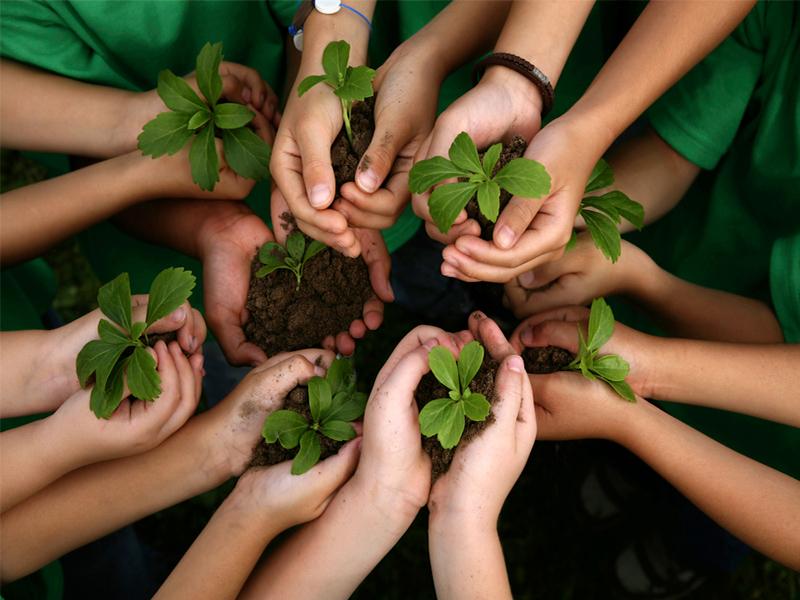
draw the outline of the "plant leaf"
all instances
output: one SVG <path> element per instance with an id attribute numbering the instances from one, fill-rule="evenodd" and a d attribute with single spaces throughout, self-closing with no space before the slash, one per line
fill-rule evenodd
<path id="1" fill-rule="evenodd" d="M 132 324 L 131 332 L 131 336 L 130 336 L 132 340 L 139 340 L 146 329 L 148 325 L 144 322 L 136 322 Z"/>
<path id="2" fill-rule="evenodd" d="M 620 215 L 616 208 L 611 204 L 601 200 L 602 197 L 589 196 L 582 199 L 580 205 L 580 209 L 593 208 L 609 217 L 616 224 L 620 223 Z"/>
<path id="3" fill-rule="evenodd" d="M 293 269 L 287 265 L 282 263 L 278 264 L 266 265 L 258 269 L 255 274 L 257 278 L 262 278 L 278 269 L 282 269 L 281 268 L 293 271 Z"/>
<path id="4" fill-rule="evenodd" d="M 641 229 L 644 225 L 644 207 L 639 203 L 631 199 L 621 191 L 615 190 L 602 195 L 598 197 L 595 197 L 597 201 L 613 207 L 619 215 L 627 220 L 634 225 L 637 229 Z"/>
<path id="5" fill-rule="evenodd" d="M 464 346 L 461 351 L 458 361 L 458 373 L 461 390 L 466 390 L 472 380 L 482 365 L 484 357 L 484 347 L 477 341 L 473 340 Z"/>
<path id="6" fill-rule="evenodd" d="M 335 441 L 348 441 L 352 439 L 356 436 L 356 432 L 350 424 L 341 420 L 329 420 L 322 424 L 320 429 L 322 434 Z"/>
<path id="7" fill-rule="evenodd" d="M 496 222 L 499 212 L 500 196 L 500 187 L 493 181 L 488 181 L 478 184 L 477 193 L 478 204 L 481 212 L 490 222 Z"/>
<path id="8" fill-rule="evenodd" d="M 312 430 L 306 430 L 299 439 L 300 448 L 292 463 L 291 473 L 294 475 L 300 475 L 306 472 L 310 469 L 318 462 L 321 452 L 321 448 L 320 441 L 316 432 Z"/>
<path id="9" fill-rule="evenodd" d="M 144 155 L 156 158 L 165 154 L 172 155 L 181 150 L 192 136 L 193 132 L 187 127 L 191 117 L 188 113 L 168 112 L 163 112 L 147 123 L 138 137 L 138 146 Z"/>
<path id="10" fill-rule="evenodd" d="M 102 386 L 95 384 L 90 395 L 90 408 L 95 415 L 99 418 L 106 419 L 110 418 L 119 406 L 123 399 L 124 381 L 124 371 L 127 361 L 120 361 L 110 374 L 106 385 Z"/>
<path id="11" fill-rule="evenodd" d="M 470 136 L 465 132 L 461 132 L 456 137 L 450 147 L 448 152 L 450 160 L 455 166 L 471 173 L 483 173 L 483 168 L 478 155 L 477 149 Z"/>
<path id="12" fill-rule="evenodd" d="M 473 183 L 462 182 L 441 185 L 433 190 L 428 201 L 430 213 L 440 232 L 444 233 L 448 231 L 459 214 L 475 194 L 477 185 Z"/>
<path id="13" fill-rule="evenodd" d="M 492 178 L 494 169 L 496 165 L 502 150 L 502 143 L 496 143 L 489 147 L 484 154 L 482 162 L 483 170 L 488 178 Z"/>
<path id="14" fill-rule="evenodd" d="M 259 250 L 259 261 L 264 265 L 279 265 L 283 264 L 287 255 L 285 249 L 277 243 L 273 241 L 265 243 Z"/>
<path id="15" fill-rule="evenodd" d="M 232 103 L 223 103 L 216 106 L 214 113 L 214 119 L 216 126 L 222 129 L 233 129 L 243 127 L 252 121 L 256 114 L 242 104 Z"/>
<path id="16" fill-rule="evenodd" d="M 293 258 L 297 261 L 301 260 L 303 256 L 305 247 L 305 237 L 301 232 L 295 231 L 289 235 L 286 241 L 286 250 L 289 256 Z"/>
<path id="17" fill-rule="evenodd" d="M 303 257 L 302 262 L 305 263 L 309 261 L 313 257 L 323 251 L 327 246 L 321 242 L 316 240 L 312 240 L 307 246 Z"/>
<path id="18" fill-rule="evenodd" d="M 492 407 L 483 394 L 477 393 L 473 393 L 463 398 L 464 413 L 471 421 L 484 421 L 488 415 Z"/>
<path id="19" fill-rule="evenodd" d="M 187 119 L 196 112 L 202 110 L 207 110 L 207 106 L 198 96 L 186 82 L 183 78 L 177 76 L 167 69 L 159 73 L 157 88 L 157 92 L 167 107 L 176 112 L 183 113 L 187 113 Z"/>
<path id="20" fill-rule="evenodd" d="M 544 166 L 536 161 L 524 158 L 515 158 L 502 168 L 493 179 L 501 187 L 513 195 L 524 198 L 537 199 L 549 193 L 551 184 L 551 178 Z"/>
<path id="21" fill-rule="evenodd" d="M 615 392 L 624 399 L 630 402 L 636 402 L 636 397 L 633 391 L 628 383 L 624 381 L 607 381 L 608 385 L 610 385 Z"/>
<path id="22" fill-rule="evenodd" d="M 609 381 L 623 381 L 628 375 L 630 368 L 628 363 L 624 359 L 617 355 L 609 354 L 611 355 L 605 355 L 595 358 L 591 367 L 591 371 L 600 378 Z"/>
<path id="23" fill-rule="evenodd" d="M 374 95 L 374 91 L 372 83 L 376 73 L 373 69 L 363 66 L 358 67 L 348 68 L 344 83 L 334 90 L 335 95 L 343 100 L 354 101 L 359 101 Z"/>
<path id="24" fill-rule="evenodd" d="M 441 346 L 436 346 L 428 353 L 428 362 L 430 368 L 437 380 L 449 389 L 458 392 L 462 391 L 459 385 L 459 373 L 454 356 L 449 349 Z"/>
<path id="25" fill-rule="evenodd" d="M 330 385 L 325 379 L 315 376 L 308 381 L 308 388 L 310 409 L 314 422 L 318 422 L 322 421 L 329 411 L 332 403 L 332 397 Z"/>
<path id="26" fill-rule="evenodd" d="M 119 329 L 106 319 L 101 319 L 98 324 L 98 334 L 101 340 L 112 344 L 133 345 L 131 338 L 129 338 L 127 334 Z"/>
<path id="27" fill-rule="evenodd" d="M 204 125 L 209 121 L 211 117 L 211 113 L 206 110 L 201 111 L 197 111 L 189 120 L 187 124 L 187 129 L 194 130 L 198 129 Z"/>
<path id="28" fill-rule="evenodd" d="M 327 420 L 338 420 L 347 422 L 351 422 L 358 419 L 363 416 L 365 410 L 367 399 L 366 394 L 359 392 L 349 394 L 342 392 L 346 397 L 345 401 L 334 402 L 327 416 Z"/>
<path id="29" fill-rule="evenodd" d="M 412 193 L 419 194 L 423 193 L 436 184 L 446 179 L 469 176 L 469 172 L 455 166 L 451 161 L 441 156 L 435 156 L 429 159 L 420 161 L 415 164 L 410 171 L 409 176 L 409 188 Z"/>
<path id="30" fill-rule="evenodd" d="M 442 427 L 448 406 L 455 404 L 450 398 L 442 398 L 429 401 L 420 412 L 419 417 L 420 429 L 423 436 L 430 437 L 437 434 Z"/>
<path id="31" fill-rule="evenodd" d="M 160 395 L 161 391 L 161 380 L 156 368 L 156 361 L 144 347 L 139 346 L 135 348 L 128 364 L 126 373 L 128 386 L 132 395 L 141 400 L 152 401 Z"/>
<path id="32" fill-rule="evenodd" d="M 330 42 L 323 51 L 322 62 L 323 70 L 329 79 L 338 84 L 343 82 L 347 72 L 349 59 L 350 47 L 348 43 L 343 40 Z"/>
<path id="33" fill-rule="evenodd" d="M 612 310 L 603 298 L 597 298 L 592 301 L 588 326 L 588 335 L 587 346 L 590 352 L 598 351 L 612 336 L 615 322 Z"/>
<path id="34" fill-rule="evenodd" d="M 269 173 L 269 166 L 271 151 L 271 147 L 255 133 L 246 127 L 236 129 L 222 129 L 225 162 L 240 176 L 256 180 L 266 177 Z"/>
<path id="35" fill-rule="evenodd" d="M 274 412 L 267 416 L 262 429 L 262 435 L 267 443 L 273 443 L 280 441 L 281 446 L 286 449 L 292 449 L 298 445 L 301 435 L 310 427 L 304 417 L 295 411 L 283 409 Z"/>
<path id="36" fill-rule="evenodd" d="M 355 380 L 355 376 L 351 360 L 343 358 L 335 358 L 328 369 L 325 378 L 329 383 L 331 391 L 334 396 L 343 391 L 349 391 L 354 388 Z"/>
<path id="37" fill-rule="evenodd" d="M 103 340 L 91 340 L 81 350 L 76 359 L 76 370 L 81 387 L 85 387 L 90 376 L 95 372 L 97 381 L 102 374 L 104 386 L 114 366 L 129 344 L 114 343 Z"/>
<path id="38" fill-rule="evenodd" d="M 611 185 L 614 181 L 613 171 L 610 166 L 605 160 L 601 158 L 594 167 L 590 175 L 585 188 L 584 193 L 589 193 Z"/>
<path id="39" fill-rule="evenodd" d="M 570 238 L 564 248 L 565 253 L 573 249 L 577 244 L 577 236 L 575 231 L 573 230 L 571 234 Z"/>
<path id="40" fill-rule="evenodd" d="M 163 270 L 156 276 L 151 285 L 149 292 L 146 322 L 148 327 L 158 320 L 168 315 L 188 300 L 195 286 L 196 278 L 190 271 L 185 270 L 181 267 L 172 267 Z"/>
<path id="41" fill-rule="evenodd" d="M 602 253 L 614 263 L 618 259 L 621 252 L 621 238 L 614 221 L 605 214 L 592 210 L 580 209 L 579 213 L 583 217 L 595 245 Z"/>
<path id="42" fill-rule="evenodd" d="M 219 68 L 222 57 L 222 43 L 220 42 L 213 44 L 207 42 L 200 51 L 196 60 L 196 76 L 198 87 L 205 97 L 211 106 L 215 106 L 219 99 L 222 91 L 222 79 L 219 73 Z"/>
<path id="43" fill-rule="evenodd" d="M 203 190 L 212 191 L 219 180 L 219 161 L 216 148 L 213 123 L 209 123 L 206 127 L 200 130 L 195 137 L 190 148 L 189 157 L 193 181 Z"/>
<path id="44" fill-rule="evenodd" d="M 463 407 L 461 403 L 451 403 L 444 411 L 442 418 L 442 423 L 437 436 L 440 443 L 443 448 L 448 449 L 455 447 L 461 439 L 465 425 L 465 417 Z"/>
<path id="45" fill-rule="evenodd" d="M 122 327 L 126 333 L 130 332 L 132 321 L 132 304 L 131 297 L 130 282 L 128 273 L 122 273 L 99 289 L 97 298 L 100 309 L 108 318 Z"/>

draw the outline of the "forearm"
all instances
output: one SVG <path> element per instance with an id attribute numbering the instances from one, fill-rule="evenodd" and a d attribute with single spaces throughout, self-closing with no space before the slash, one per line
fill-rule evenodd
<path id="1" fill-rule="evenodd" d="M 57 349 L 52 346 L 53 332 L 40 330 L 0 332 L 0 353 L 2 357 L 0 364 L 0 387 L 2 394 L 0 401 L 0 419 L 26 415 L 31 415 L 52 410 L 72 392 L 65 392 L 64 381 L 60 373 L 54 372 L 50 360 L 42 361 L 43 357 L 52 359 Z"/>
<path id="2" fill-rule="evenodd" d="M 788 476 L 737 453 L 707 437 L 647 403 L 641 403 L 638 418 L 621 442 L 646 462 L 711 518 L 749 545 L 768 556 L 794 569 L 800 568 L 800 513 L 797 509 L 800 504 L 800 482 Z"/>
<path id="3" fill-rule="evenodd" d="M 305 22 L 303 30 L 303 50 L 300 71 L 302 76 L 318 72 L 322 64 L 322 56 L 325 48 L 331 41 L 344 40 L 350 44 L 350 65 L 362 65 L 366 63 L 370 30 L 362 18 L 355 14 L 351 10 L 341 9 L 337 13 L 330 15 L 323 14 L 315 10 L 311 11 Z M 353 0 L 347 4 L 371 20 L 374 12 L 375 0 Z"/>
<path id="4" fill-rule="evenodd" d="M 452 522 L 437 518 L 432 513 L 429 525 L 429 552 L 437 598 L 441 600 L 456 599 L 490 599 L 512 598 L 501 545 L 495 524 Z"/>

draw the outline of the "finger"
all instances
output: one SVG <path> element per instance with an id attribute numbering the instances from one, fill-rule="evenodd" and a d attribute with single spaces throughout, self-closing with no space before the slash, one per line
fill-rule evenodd
<path id="1" fill-rule="evenodd" d="M 289 352 L 282 352 L 271 357 L 264 363 L 255 368 L 253 372 L 262 372 L 295 356 L 301 356 L 314 365 L 322 370 L 318 375 L 323 375 L 334 359 L 336 355 L 332 352 L 327 350 L 313 348 L 315 349 L 305 349 Z"/>
<path id="2" fill-rule="evenodd" d="M 250 374 L 255 378 L 257 387 L 264 392 L 249 396 L 259 404 L 261 409 L 271 411 L 279 407 L 289 392 L 299 385 L 305 384 L 314 376 L 318 375 L 315 366 L 301 355 L 295 354 L 278 364 L 268 369 L 261 371 L 254 371 Z"/>
<path id="3" fill-rule="evenodd" d="M 160 319 L 147 328 L 146 333 L 153 333 L 158 334 L 178 331 L 185 324 L 191 308 L 187 301 L 179 307 L 166 316 Z M 147 304 L 132 308 L 132 318 L 133 322 L 145 322 L 147 317 Z"/>
<path id="4" fill-rule="evenodd" d="M 335 345 L 340 354 L 346 356 L 351 356 L 355 350 L 355 341 L 348 332 L 340 332 L 335 337 Z"/>
<path id="5" fill-rule="evenodd" d="M 357 258 L 361 253 L 361 246 L 353 229 L 349 228 L 342 233 L 334 234 L 319 228 L 309 222 L 297 219 L 296 222 L 301 231 L 313 239 L 315 239 L 333 248 L 333 249 L 350 258 Z"/>
<path id="6" fill-rule="evenodd" d="M 192 366 L 189 360 L 184 356 L 179 344 L 171 343 L 169 349 L 178 373 L 178 386 L 180 391 L 177 402 L 169 413 L 169 417 L 162 429 L 162 433 L 169 435 L 176 431 L 189 419 L 196 409 L 199 398 L 197 379 L 200 379 L 199 374 Z"/>
<path id="7" fill-rule="evenodd" d="M 567 240 L 562 241 L 558 233 L 549 232 L 541 233 L 537 230 L 528 230 L 523 235 L 518 243 L 509 250 L 503 250 L 496 247 L 493 243 L 483 240 L 476 236 L 461 236 L 455 242 L 455 248 L 461 253 L 477 262 L 489 265 L 511 269 L 515 269 L 523 265 L 526 269 L 520 269 L 518 274 L 564 255 L 563 250 Z M 545 261 L 541 259 L 547 257 Z"/>
<path id="8" fill-rule="evenodd" d="M 195 373 L 194 381 L 195 387 L 194 392 L 194 396 L 199 400 L 202 390 L 202 384 L 205 373 L 204 366 L 204 356 L 200 354 L 194 354 L 188 359 Z"/>
<path id="9" fill-rule="evenodd" d="M 157 370 L 161 380 L 161 392 L 157 399 L 159 406 L 168 407 L 172 409 L 178 401 L 180 392 L 177 369 L 173 358 L 166 344 L 162 341 L 158 341 L 153 348 L 156 354 L 157 360 Z"/>
<path id="10" fill-rule="evenodd" d="M 397 345 L 378 374 L 373 385 L 373 390 L 381 387 L 388 376 L 404 356 L 410 352 L 432 341 L 431 347 L 438 345 L 444 346 L 458 354 L 460 349 L 456 346 L 453 338 L 450 334 L 439 328 L 431 326 L 423 325 L 415 328 L 406 335 Z"/>
<path id="11" fill-rule="evenodd" d="M 538 313 L 561 307 L 579 304 L 587 300 L 584 286 L 581 285 L 582 275 L 574 274 L 567 274 L 562 276 L 550 285 L 541 290 L 531 290 L 527 292 L 526 308 L 528 312 Z"/>
<path id="12" fill-rule="evenodd" d="M 524 365 L 522 359 L 519 355 L 513 354 L 504 358 L 497 372 L 494 390 L 495 399 L 492 407 L 492 411 L 499 426 L 506 431 L 515 427 L 522 403 L 523 385 L 523 378 L 526 382 L 528 378 L 524 370 Z"/>
<path id="13" fill-rule="evenodd" d="M 588 320 L 590 312 L 588 308 L 584 306 L 561 306 L 561 307 L 538 313 L 530 317 L 523 322 L 523 325 L 533 326 L 548 321 L 559 321 L 576 322 Z"/>
<path id="14" fill-rule="evenodd" d="M 242 79 L 234 75 L 226 73 L 221 75 L 222 83 L 222 90 L 221 97 L 234 102 L 246 104 L 251 102 L 252 92 Z"/>
<path id="15" fill-rule="evenodd" d="M 346 200 L 351 210 L 358 209 L 359 211 L 391 218 L 396 218 L 401 211 L 397 208 L 398 201 L 394 193 L 386 189 L 380 189 L 373 193 L 369 194 L 364 192 L 351 182 L 347 182 L 341 187 L 340 192 L 342 199 Z"/>
<path id="16" fill-rule="evenodd" d="M 447 277 L 455 278 L 466 282 L 473 283 L 481 281 L 473 277 L 469 277 L 448 263 L 443 262 L 440 267 L 441 274 Z"/>
<path id="17" fill-rule="evenodd" d="M 535 200 L 517 197 L 513 197 L 500 214 L 495 225 L 493 236 L 494 243 L 501 249 L 508 250 L 516 244 L 520 237 L 528 228 L 542 206 L 543 200 Z"/>
<path id="18" fill-rule="evenodd" d="M 204 319 L 201 313 L 196 309 L 192 309 L 193 323 L 192 337 L 195 339 L 194 349 L 190 352 L 202 352 L 203 345 L 207 336 L 207 327 Z"/>
<path id="19" fill-rule="evenodd" d="M 310 204 L 314 209 L 320 210 L 328 207 L 334 199 L 335 179 L 331 161 L 331 153 L 330 148 L 333 140 L 323 140 L 319 129 L 301 125 L 298 129 L 297 141 L 302 163 L 302 173 L 307 196 Z"/>
<path id="20" fill-rule="evenodd" d="M 377 230 L 387 229 L 393 225 L 395 221 L 395 217 L 386 216 L 363 210 L 355 206 L 347 200 L 339 198 L 334 202 L 333 207 L 336 211 L 341 213 L 347 219 L 348 223 L 351 227 L 365 228 Z"/>
<path id="21" fill-rule="evenodd" d="M 430 339 L 422 345 L 404 355 L 396 364 L 390 372 L 386 374 L 382 384 L 378 387 L 376 378 L 376 402 L 384 404 L 383 400 L 390 400 L 385 405 L 389 412 L 401 412 L 407 410 L 410 404 L 414 403 L 414 392 L 423 376 L 429 371 L 428 356 L 431 349 L 438 345 L 438 340 Z M 405 400 L 409 404 L 404 404 L 401 400 Z"/>
<path id="22" fill-rule="evenodd" d="M 362 319 L 357 319 L 351 323 L 348 332 L 350 336 L 354 339 L 358 339 L 363 338 L 366 333 L 368 329 L 366 325 Z"/>
<path id="23" fill-rule="evenodd" d="M 391 260 L 387 247 L 380 232 L 360 230 L 357 233 L 361 246 L 362 256 L 368 268 L 371 286 L 380 300 L 387 302 L 393 302 L 395 298 L 390 282 Z M 379 322 L 373 327 L 367 322 L 371 329 L 377 328 Z M 382 317 L 383 311 L 382 304 L 379 310 Z"/>
<path id="24" fill-rule="evenodd" d="M 527 456 L 530 452 L 537 436 L 538 426 L 533 389 L 530 377 L 524 373 L 521 381 L 522 387 L 522 398 L 517 417 L 516 430 L 516 448 L 518 452 L 524 452 Z"/>
<path id="25" fill-rule="evenodd" d="M 363 317 L 364 323 L 369 330 L 375 330 L 379 328 L 383 320 L 384 310 L 384 304 L 378 298 L 372 298 L 365 303 L 363 311 Z"/>
<path id="26" fill-rule="evenodd" d="M 578 352 L 578 327 L 582 327 L 581 323 L 558 321 L 547 321 L 534 326 L 529 326 L 521 330 L 520 335 L 520 340 L 525 346 L 530 347 L 557 346 L 574 353 Z"/>
<path id="27" fill-rule="evenodd" d="M 516 354 L 514 347 L 508 341 L 497 323 L 478 310 L 470 315 L 468 322 L 470 332 L 475 339 L 482 343 L 485 348 L 489 351 L 491 357 L 495 360 L 503 360 L 508 356 Z"/>
<path id="28" fill-rule="evenodd" d="M 242 327 L 241 319 L 232 311 L 225 310 L 213 313 L 207 313 L 209 324 L 227 360 L 234 365 L 248 365 L 255 366 L 267 361 L 267 356 L 262 349 L 247 340 Z"/>
<path id="29" fill-rule="evenodd" d="M 481 259 L 473 258 L 463 253 L 453 246 L 448 246 L 443 253 L 443 257 L 453 273 L 462 275 L 461 279 L 468 278 L 478 281 L 484 281 L 498 283 L 507 283 L 517 276 L 544 262 L 557 259 L 561 256 L 562 250 L 546 255 L 539 256 L 529 262 L 524 262 L 518 265 L 507 267 L 485 262 Z M 505 260 L 502 262 L 514 262 Z M 455 241 L 458 245 L 459 240 L 464 238 Z"/>
<path id="30" fill-rule="evenodd" d="M 300 479 L 304 478 L 309 481 L 304 485 L 313 485 L 315 493 L 323 501 L 327 501 L 331 495 L 349 479 L 357 466 L 360 456 L 361 438 L 357 437 L 343 445 L 336 454 L 318 463 L 308 472 L 300 476 Z"/>
<path id="31" fill-rule="evenodd" d="M 389 173 L 400 150 L 409 142 L 412 135 L 411 128 L 412 123 L 407 119 L 399 121 L 393 119 L 385 120 L 379 111 L 376 121 L 376 127 L 370 144 L 361 159 L 357 168 L 356 177 L 356 185 L 366 193 L 373 193 L 378 189 Z"/>

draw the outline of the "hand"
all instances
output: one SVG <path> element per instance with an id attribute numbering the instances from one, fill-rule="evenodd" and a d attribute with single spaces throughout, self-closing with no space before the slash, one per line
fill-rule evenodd
<path id="1" fill-rule="evenodd" d="M 71 396 L 51 417 L 55 430 L 54 436 L 63 436 L 62 445 L 65 453 L 75 452 L 75 465 L 79 466 L 141 453 L 155 447 L 180 428 L 195 411 L 201 393 L 203 361 L 202 355 L 196 354 L 187 359 L 177 342 L 171 342 L 168 347 L 163 341 L 158 341 L 154 348 L 148 350 L 157 361 L 157 371 L 161 381 L 161 394 L 151 402 L 133 399 L 127 386 L 123 392 L 123 401 L 109 419 L 99 419 L 90 411 L 90 400 L 91 390 L 81 390 Z"/>
<path id="2" fill-rule="evenodd" d="M 592 169 L 602 152 L 594 148 L 590 141 L 585 140 L 580 129 L 563 117 L 550 123 L 535 136 L 525 152 L 525 157 L 536 160 L 545 166 L 551 178 L 551 193 L 540 200 L 513 199 L 501 213 L 496 223 L 493 242 L 480 239 L 474 231 L 467 234 L 460 234 L 455 243 L 444 249 L 442 273 L 466 281 L 485 281 L 505 283 L 524 272 L 561 257 L 571 234 L 585 186 Z"/>
<path id="3" fill-rule="evenodd" d="M 449 106 L 437 119 L 434 127 L 415 156 L 415 162 L 435 156 L 447 156 L 449 147 L 458 134 L 466 130 L 480 150 L 501 140 L 509 141 L 516 134 L 528 141 L 539 131 L 541 124 L 541 96 L 535 86 L 522 76 L 508 69 L 500 67 L 488 68 L 478 85 Z M 474 219 L 467 220 L 466 212 L 462 211 L 447 234 L 442 234 L 433 222 L 428 209 L 428 194 L 413 196 L 413 211 L 425 221 L 426 231 L 430 237 L 444 243 L 452 243 L 461 236 L 480 236 L 480 227 Z"/>
<path id="4" fill-rule="evenodd" d="M 469 525 L 479 523 L 484 527 L 494 529 L 504 501 L 524 468 L 534 444 L 537 428 L 531 386 L 520 355 L 510 355 L 501 362 L 495 381 L 495 400 L 491 410 L 496 420 L 467 444 L 458 448 L 448 472 L 436 481 L 433 486 L 428 504 L 431 512 L 431 521 L 453 519 L 458 523 Z"/>

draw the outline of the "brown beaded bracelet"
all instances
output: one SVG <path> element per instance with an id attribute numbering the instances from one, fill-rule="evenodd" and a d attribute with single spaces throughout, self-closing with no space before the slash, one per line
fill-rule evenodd
<path id="1" fill-rule="evenodd" d="M 530 80 L 540 91 L 542 98 L 542 118 L 552 109 L 554 98 L 554 89 L 548 77 L 534 65 L 523 58 L 510 53 L 500 52 L 489 54 L 474 65 L 473 72 L 473 81 L 476 85 L 486 67 L 498 65 L 514 70 Z"/>

